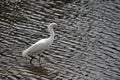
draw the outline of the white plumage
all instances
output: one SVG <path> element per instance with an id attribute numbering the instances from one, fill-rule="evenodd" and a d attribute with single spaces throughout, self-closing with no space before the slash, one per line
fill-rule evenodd
<path id="1" fill-rule="evenodd" d="M 48 30 L 50 33 L 50 37 L 48 38 L 42 39 L 37 42 L 34 44 L 30 46 L 30 47 L 23 51 L 22 56 L 25 57 L 29 56 L 30 54 L 30 56 L 35 55 L 39 52 L 41 52 L 49 47 L 53 42 L 55 34 L 54 35 L 53 27 L 57 26 L 57 24 L 56 23 L 52 23 L 48 26 Z"/>

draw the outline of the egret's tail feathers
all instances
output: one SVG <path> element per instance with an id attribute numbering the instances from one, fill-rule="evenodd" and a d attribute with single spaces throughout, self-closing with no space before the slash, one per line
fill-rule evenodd
<path id="1" fill-rule="evenodd" d="M 22 54 L 23 57 L 27 57 L 27 51 L 25 49 Z"/>

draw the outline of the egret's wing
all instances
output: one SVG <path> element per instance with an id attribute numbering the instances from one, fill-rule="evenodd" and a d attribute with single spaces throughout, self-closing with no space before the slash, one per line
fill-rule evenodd
<path id="1" fill-rule="evenodd" d="M 27 49 L 23 51 L 22 56 L 24 56 L 24 57 L 28 55 L 32 55 L 45 49 L 46 49 L 47 41 L 47 39 L 43 39 L 39 41 L 32 45 Z"/>
<path id="2" fill-rule="evenodd" d="M 34 53 L 32 52 L 37 52 L 44 49 L 44 45 L 47 44 L 44 42 L 46 42 L 45 38 L 43 41 L 43 39 L 39 41 L 32 45 L 28 48 L 29 52 Z"/>

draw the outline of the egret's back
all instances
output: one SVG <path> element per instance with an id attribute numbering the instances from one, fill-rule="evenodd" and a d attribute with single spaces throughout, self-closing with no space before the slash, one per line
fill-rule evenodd
<path id="1" fill-rule="evenodd" d="M 52 42 L 51 43 L 50 38 L 45 38 L 47 39 L 43 39 L 30 46 L 29 48 L 23 51 L 22 55 L 23 57 L 27 57 L 29 55 L 35 55 L 35 54 L 44 50 L 48 48 L 50 44 L 51 46 Z"/>

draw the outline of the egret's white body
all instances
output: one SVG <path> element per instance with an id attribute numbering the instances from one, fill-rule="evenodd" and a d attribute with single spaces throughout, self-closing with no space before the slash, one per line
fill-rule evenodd
<path id="1" fill-rule="evenodd" d="M 39 51 L 39 53 L 48 48 L 49 48 L 49 47 L 53 42 L 55 34 L 54 35 L 53 27 L 57 26 L 57 24 L 56 23 L 52 23 L 48 26 L 48 30 L 50 33 L 50 37 L 48 38 L 42 39 L 37 42 L 29 47 L 29 48 L 23 51 L 22 56 L 25 57 L 29 56 L 30 55 L 36 55 Z"/>

